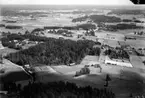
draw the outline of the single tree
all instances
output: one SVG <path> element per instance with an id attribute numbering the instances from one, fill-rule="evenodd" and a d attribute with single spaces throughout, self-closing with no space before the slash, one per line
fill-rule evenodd
<path id="1" fill-rule="evenodd" d="M 106 80 L 106 84 L 103 86 L 108 87 L 109 83 L 110 80 L 111 82 L 111 79 L 108 73 L 106 76 L 105 82 Z"/>

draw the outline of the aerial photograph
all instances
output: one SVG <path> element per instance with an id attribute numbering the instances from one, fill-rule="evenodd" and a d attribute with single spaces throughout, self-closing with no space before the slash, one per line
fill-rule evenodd
<path id="1" fill-rule="evenodd" d="M 145 5 L 134 5 L 130 0 L 57 0 L 0 0 L 0 98 L 145 98 Z"/>

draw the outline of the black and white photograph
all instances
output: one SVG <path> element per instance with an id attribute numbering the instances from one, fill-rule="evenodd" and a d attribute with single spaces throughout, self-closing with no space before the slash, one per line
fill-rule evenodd
<path id="1" fill-rule="evenodd" d="M 0 0 L 0 98 L 145 98 L 145 5 L 139 0 Z"/>

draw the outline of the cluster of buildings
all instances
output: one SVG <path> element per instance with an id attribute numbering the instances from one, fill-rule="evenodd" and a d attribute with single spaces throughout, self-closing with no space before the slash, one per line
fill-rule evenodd
<path id="1" fill-rule="evenodd" d="M 21 41 L 19 40 L 8 41 L 11 42 L 9 43 L 14 42 L 15 43 L 15 47 L 17 48 L 21 48 L 24 49 L 29 47 L 24 47 L 29 44 L 30 46 L 38 44 L 40 42 L 34 41 L 29 41 L 29 39 L 26 39 Z"/>
<path id="2" fill-rule="evenodd" d="M 52 29 L 46 30 L 47 33 L 57 34 L 67 37 L 73 37 L 72 33 L 74 33 L 70 30 L 60 29 L 54 29 L 56 30 Z"/>
<path id="3" fill-rule="evenodd" d="M 132 52 L 131 50 L 133 49 L 123 41 L 125 41 L 125 36 L 122 34 L 109 33 L 105 33 L 101 32 L 102 33 L 95 33 L 95 34 L 97 37 L 99 42 L 102 43 L 103 47 L 102 49 L 105 51 L 109 49 L 117 51 L 117 50 L 115 49 L 120 48 L 127 52 L 127 53 Z M 104 57 L 104 63 L 110 65 L 122 66 L 127 67 L 133 67 L 133 66 L 130 61 L 129 59 L 122 59 L 121 57 L 117 59 L 113 58 L 111 58 L 107 55 L 105 56 Z"/>

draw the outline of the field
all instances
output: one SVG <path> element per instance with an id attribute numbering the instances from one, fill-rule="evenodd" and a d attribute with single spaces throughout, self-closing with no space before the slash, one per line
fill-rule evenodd
<path id="1" fill-rule="evenodd" d="M 77 77 L 72 77 L 76 74 L 74 73 L 84 67 L 84 65 L 88 64 L 92 64 L 99 63 L 98 60 L 100 58 L 93 56 L 86 56 L 81 63 L 81 64 L 73 66 L 64 66 L 66 65 L 55 66 L 47 67 L 39 68 L 39 72 L 37 68 L 37 72 L 38 71 L 37 75 L 38 80 L 44 83 L 45 83 L 53 81 L 58 81 L 60 80 L 67 81 L 75 83 L 79 86 L 83 86 L 90 85 L 93 87 L 102 88 L 104 87 L 106 74 L 109 74 L 112 80 L 109 82 L 109 86 L 108 89 L 110 89 L 114 92 L 116 93 L 117 98 L 128 98 L 131 92 L 134 95 L 138 95 L 144 93 L 145 91 L 144 86 L 145 88 L 145 70 L 137 68 L 130 68 L 118 66 L 109 65 L 101 64 L 102 69 L 102 73 L 99 72 L 101 71 L 97 68 L 89 67 L 90 71 L 91 69 L 91 74 L 89 75 L 84 75 Z"/>
<path id="2" fill-rule="evenodd" d="M 136 39 L 138 40 L 126 40 L 128 41 L 124 42 L 132 47 L 134 47 L 136 49 L 140 48 L 144 48 L 145 46 L 145 40 L 140 40 Z"/>
<path id="3" fill-rule="evenodd" d="M 104 40 L 104 44 L 106 44 L 112 47 L 120 47 L 120 44 L 119 46 L 118 41 L 114 40 Z"/>
<path id="4" fill-rule="evenodd" d="M 134 95 L 138 95 L 144 93 L 145 91 L 144 86 L 145 88 L 145 83 L 142 81 L 145 81 L 145 74 L 145 70 L 140 69 L 136 68 L 118 67 L 120 66 L 107 65 L 107 66 L 103 64 L 101 65 L 102 67 L 102 73 L 99 73 L 99 69 L 92 68 L 90 67 L 91 72 L 94 72 L 89 75 L 84 75 L 77 77 L 73 77 L 76 71 L 80 70 L 84 65 L 85 64 L 97 63 L 97 61 L 96 57 L 90 56 L 88 56 L 84 58 L 80 65 L 72 66 L 67 66 L 63 65 L 59 66 L 51 66 L 53 70 L 57 71 L 55 73 L 43 72 L 38 72 L 38 77 L 39 81 L 43 82 L 58 81 L 60 80 L 67 81 L 75 83 L 79 86 L 83 86 L 90 85 L 93 87 L 102 88 L 104 87 L 106 74 L 109 74 L 112 80 L 109 82 L 109 86 L 108 89 L 110 89 L 114 92 L 116 93 L 117 98 L 128 98 L 131 92 Z"/>
<path id="5" fill-rule="evenodd" d="M 130 61 L 133 66 L 133 67 L 138 68 L 145 69 L 145 65 L 143 64 L 142 60 L 139 56 L 135 55 L 130 55 Z"/>

